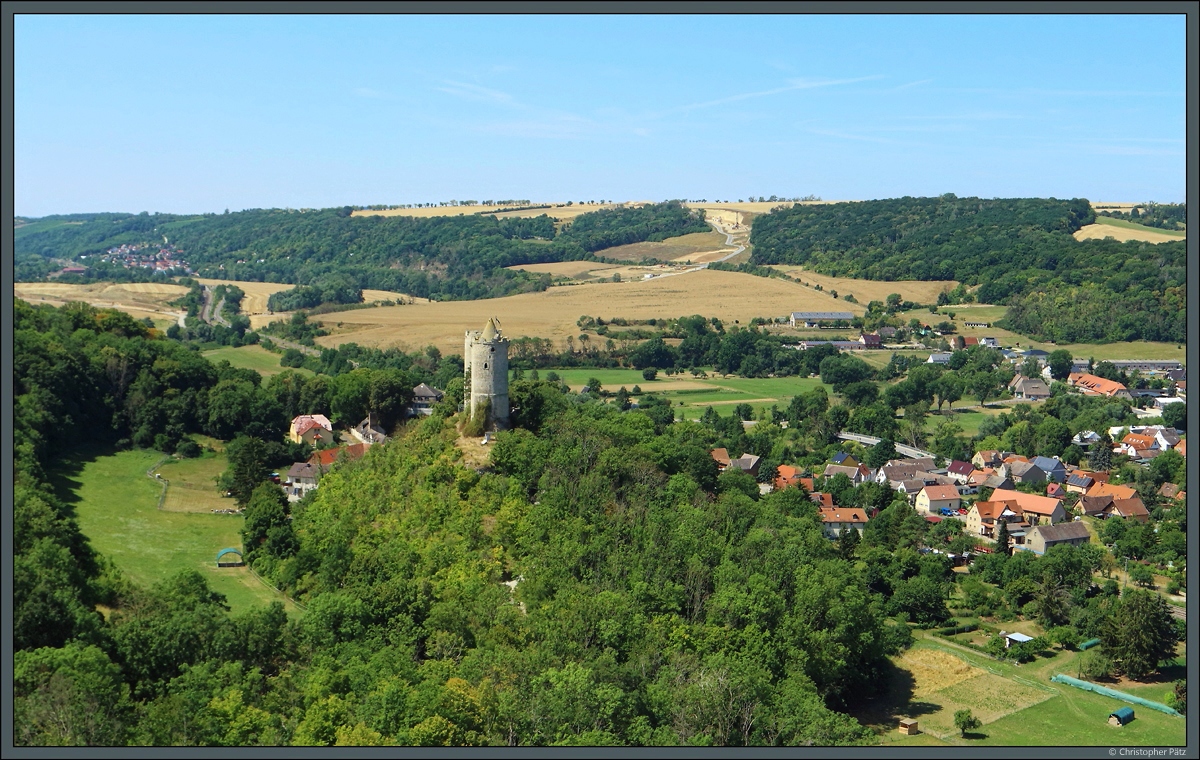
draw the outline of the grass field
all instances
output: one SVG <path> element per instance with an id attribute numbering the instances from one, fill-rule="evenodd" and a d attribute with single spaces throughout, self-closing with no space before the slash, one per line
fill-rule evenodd
<path id="1" fill-rule="evenodd" d="M 597 255 L 612 259 L 638 261 L 648 257 L 666 261 L 674 261 L 690 260 L 696 262 L 708 261 L 718 257 L 715 252 L 732 251 L 724 246 L 725 236 L 715 232 L 693 233 L 667 239 L 661 242 L 644 242 L 614 247 L 598 251 Z M 708 257 L 699 254 L 713 254 Z"/>
<path id="2" fill-rule="evenodd" d="M 1186 239 L 1186 230 L 1169 230 L 1146 226 L 1122 219 L 1097 216 L 1095 224 L 1084 226 L 1073 235 L 1077 240 L 1092 239 L 1100 239 L 1112 237 L 1120 241 L 1136 240 L 1153 243 L 1167 242 Z"/>
<path id="3" fill-rule="evenodd" d="M 1185 720 L 1139 707 L 1136 720 L 1119 730 L 1107 725 L 1108 714 L 1125 702 L 1049 682 L 1050 676 L 1060 672 L 1073 675 L 1072 664 L 1077 654 L 1066 651 L 1022 665 L 1005 664 L 976 653 L 960 650 L 920 633 L 913 647 L 895 659 L 887 678 L 888 689 L 883 695 L 856 705 L 850 712 L 879 733 L 881 744 L 896 746 L 942 742 L 953 745 L 1066 746 L 1148 745 L 1177 746 L 1185 742 Z M 968 708 L 985 724 L 963 738 L 953 724 L 953 712 Z M 896 729 L 900 717 L 916 718 L 923 733 L 912 737 L 901 736 Z M 1157 692 L 1164 692 L 1167 686 L 1157 685 Z"/>
<path id="4" fill-rule="evenodd" d="M 551 288 L 546 291 L 485 300 L 426 303 L 343 312 L 315 317 L 329 329 L 341 321 L 343 327 L 331 329 L 332 335 L 318 339 L 318 344 L 333 346 L 352 341 L 370 347 L 401 346 L 415 351 L 431 344 L 448 354 L 461 354 L 464 330 L 481 328 L 490 316 L 498 317 L 507 337 L 536 336 L 562 343 L 568 335 L 578 335 L 577 320 L 582 314 L 596 317 L 667 318 L 696 314 L 718 318 L 730 325 L 739 319 L 744 324 L 756 316 L 775 317 L 797 310 L 844 310 L 862 314 L 866 307 L 835 300 L 828 295 L 784 281 L 731 272 L 705 270 L 642 281 L 612 282 Z"/>
<path id="5" fill-rule="evenodd" d="M 994 407 L 990 406 L 983 410 L 978 408 L 970 409 L 949 409 L 944 406 L 941 414 L 935 413 L 929 414 L 926 419 L 926 430 L 931 437 L 934 433 L 938 425 L 944 420 L 952 421 L 963 428 L 962 436 L 972 437 L 978 434 L 981 423 L 986 419 L 1012 410 L 1006 406 Z M 978 402 L 973 399 L 967 399 L 959 403 L 973 404 Z"/>
<path id="6" fill-rule="evenodd" d="M 215 509 L 228 509 L 237 507 L 232 499 L 223 497 L 217 490 L 216 479 L 227 469 L 227 459 L 223 453 L 206 452 L 202 457 L 193 459 L 169 460 L 156 471 L 170 483 L 161 509 L 171 512 L 211 513 Z"/>
<path id="7" fill-rule="evenodd" d="M 206 352 L 202 355 L 211 362 L 216 363 L 222 360 L 226 360 L 235 367 L 251 369 L 257 371 L 266 378 L 290 369 L 280 366 L 280 355 L 271 352 L 257 345 L 248 345 L 239 347 L 225 347 Z M 309 376 L 315 374 L 310 370 L 296 367 L 293 371 Z"/>
<path id="8" fill-rule="evenodd" d="M 114 452 L 89 450 L 51 474 L 57 492 L 72 508 L 81 529 L 95 549 L 112 559 L 133 582 L 147 587 L 183 569 L 199 570 L 213 589 L 225 595 L 234 613 L 277 600 L 283 601 L 290 614 L 296 614 L 296 608 L 275 591 L 262 584 L 245 568 L 216 568 L 215 555 L 223 548 L 241 546 L 242 517 L 230 515 L 196 514 L 161 511 L 156 508 L 161 491 L 161 484 L 146 476 L 146 471 L 162 459 L 161 453 L 144 450 Z"/>
<path id="9" fill-rule="evenodd" d="M 695 378 L 688 374 L 669 377 L 660 372 L 655 381 L 644 381 L 640 370 L 624 369 L 571 369 L 555 370 L 563 381 L 578 391 L 592 378 L 599 380 L 604 390 L 615 391 L 623 386 L 631 392 L 634 386 L 639 386 L 644 393 L 651 393 L 671 401 L 677 419 L 696 419 L 703 415 L 706 407 L 711 406 L 723 416 L 729 416 L 737 404 L 748 403 L 757 411 L 775 405 L 782 409 L 787 406 L 793 396 L 808 391 L 822 383 L 817 378 L 722 378 L 718 376 Z"/>

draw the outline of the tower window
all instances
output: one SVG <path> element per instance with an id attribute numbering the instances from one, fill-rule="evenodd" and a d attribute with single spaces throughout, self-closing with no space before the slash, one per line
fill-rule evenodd
<path id="1" fill-rule="evenodd" d="M 488 367 L 488 365 L 485 361 L 484 368 L 485 369 L 489 368 Z"/>
<path id="2" fill-rule="evenodd" d="M 491 347 L 490 350 L 490 352 L 494 353 L 495 351 L 495 347 Z"/>

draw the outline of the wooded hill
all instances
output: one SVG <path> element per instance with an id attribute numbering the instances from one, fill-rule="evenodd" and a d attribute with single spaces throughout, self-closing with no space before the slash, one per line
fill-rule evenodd
<path id="1" fill-rule="evenodd" d="M 953 280 L 980 286 L 975 295 L 980 302 L 1011 305 L 1006 327 L 1037 338 L 1061 342 L 1100 342 L 1131 340 L 1185 341 L 1185 242 L 1153 243 L 1074 239 L 1071 234 L 1096 218 L 1087 200 L 958 198 L 949 194 L 935 198 L 905 198 L 782 208 L 756 219 L 752 230 L 753 264 L 801 264 L 823 274 L 878 280 Z"/>
<path id="2" fill-rule="evenodd" d="M 326 274 L 347 274 L 362 288 L 382 289 L 441 299 L 469 299 L 501 296 L 549 287 L 548 276 L 507 270 L 512 265 L 595 258 L 594 251 L 613 246 L 709 230 L 701 212 L 691 211 L 674 201 L 634 208 L 609 209 L 578 217 L 559 231 L 550 217 L 515 218 L 475 215 L 417 218 L 413 217 L 351 216 L 348 208 L 305 211 L 271 209 L 197 216 L 96 214 L 31 220 L 16 230 L 17 279 L 37 279 L 57 269 L 49 259 L 76 260 L 82 255 L 96 255 L 116 245 L 159 241 L 165 235 L 201 277 L 308 284 Z"/>

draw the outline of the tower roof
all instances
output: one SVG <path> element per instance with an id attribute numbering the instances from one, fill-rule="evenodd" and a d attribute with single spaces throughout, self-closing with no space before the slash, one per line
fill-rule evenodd
<path id="1" fill-rule="evenodd" d="M 497 336 L 499 331 L 494 317 L 489 319 L 481 335 L 481 340 L 486 341 L 493 341 Z"/>

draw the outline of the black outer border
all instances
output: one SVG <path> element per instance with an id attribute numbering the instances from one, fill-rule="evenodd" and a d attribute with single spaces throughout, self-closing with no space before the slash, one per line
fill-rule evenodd
<path id="1" fill-rule="evenodd" d="M 251 2 L 10 2 L 3 5 L 3 61 L 9 74 L 3 77 L 5 181 L 1 190 L 5 208 L 0 266 L 4 289 L 0 290 L 0 341 L 0 371 L 6 379 L 12 372 L 13 241 L 14 169 L 14 14 L 117 14 L 140 13 L 171 14 L 333 14 L 372 13 L 395 14 L 731 14 L 997 14 L 1175 14 L 1186 15 L 1187 71 L 1200 72 L 1200 56 L 1197 51 L 1199 7 L 1193 2 L 1093 2 L 1085 5 L 1067 2 L 738 2 L 691 1 L 686 4 L 655 2 L 445 2 L 414 5 L 392 2 Z M 923 747 L 837 748 L 493 748 L 485 749 L 363 748 L 171 748 L 172 757 L 246 756 L 283 758 L 329 756 L 434 757 L 556 757 L 605 758 L 626 755 L 668 757 L 855 757 L 864 755 L 908 758 L 973 756 L 1004 758 L 1014 756 L 1013 747 L 972 747 L 967 754 L 956 748 Z M 0 626 L 0 676 L 0 739 L 4 757 L 160 757 L 164 751 L 156 748 L 19 748 L 13 746 L 12 639 L 13 475 L 12 384 L 5 380 L 0 388 L 0 501 L 3 519 L 0 529 L 3 553 Z M 1026 757 L 1082 758 L 1117 757 L 1200 757 L 1200 725 L 1193 716 L 1187 723 L 1187 748 L 1137 748 L 1145 754 L 1123 755 L 1118 747 L 1024 747 L 1020 753 Z M 1188 238 L 1187 304 L 1200 300 L 1200 257 L 1197 235 Z M 1187 155 L 1198 155 L 1196 77 L 1194 73 L 1187 82 Z M 1187 490 L 1196 496 L 1189 500 L 1188 517 L 1194 526 L 1200 509 L 1200 471 L 1194 457 L 1187 474 Z M 1192 203 L 1188 218 L 1188 228 L 1196 228 L 1197 164 L 1187 163 L 1186 191 Z M 1188 534 L 1188 560 L 1200 554 L 1199 528 Z M 1196 684 L 1200 663 L 1194 655 L 1187 665 L 1187 681 Z M 1200 625 L 1188 625 L 1187 644 L 1195 653 Z M 1190 340 L 1186 350 L 1189 365 L 1196 366 L 1200 347 Z M 1197 432 L 1198 404 L 1189 409 L 1189 427 Z M 1197 594 L 1197 569 L 1187 580 L 1189 596 Z M 1196 323 L 1189 308 L 1189 338 Z"/>

